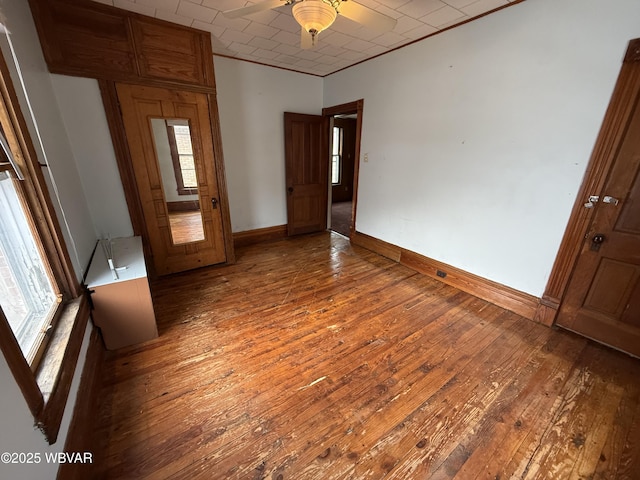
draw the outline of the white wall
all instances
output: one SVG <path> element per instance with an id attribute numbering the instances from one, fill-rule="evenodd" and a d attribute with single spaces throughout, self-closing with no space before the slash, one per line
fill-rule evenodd
<path id="1" fill-rule="evenodd" d="M 77 277 L 81 278 L 95 244 L 96 239 L 91 218 L 73 155 L 54 95 L 50 76 L 46 69 L 28 5 L 27 0 L 0 0 L 0 17 L 11 32 L 11 37 L 42 140 L 42 146 L 30 114 L 26 98 L 21 92 L 20 80 L 12 63 L 12 54 L 6 38 L 0 39 L 0 47 L 10 69 L 14 86 L 17 91 L 23 113 L 40 162 L 47 160 L 49 167 L 44 169 L 50 192 Z M 40 431 L 34 429 L 34 420 L 4 358 L 0 355 L 0 443 L 0 452 L 38 452 L 42 454 L 62 451 L 66 438 L 88 345 L 90 331 L 89 326 L 86 331 L 57 442 L 54 446 L 49 446 Z M 22 465 L 0 464 L 0 478 L 28 478 L 34 480 L 55 478 L 58 465 L 43 463 L 27 466 Z"/>
<path id="2" fill-rule="evenodd" d="M 0 408 L 0 452 L 19 453 L 39 453 L 41 457 L 41 463 L 26 464 L 10 464 L 0 463 L 0 479 L 11 479 L 48 480 L 55 479 L 59 465 L 55 463 L 47 463 L 45 455 L 49 453 L 62 452 L 71 420 L 82 370 L 88 347 L 91 329 L 87 328 L 79 356 L 80 361 L 76 369 L 71 386 L 71 392 L 62 420 L 57 443 L 49 445 L 40 431 L 35 427 L 32 415 L 15 381 L 3 355 L 0 355 Z"/>
<path id="3" fill-rule="evenodd" d="M 232 228 L 234 232 L 285 224 L 287 220 L 284 163 L 284 111 L 320 114 L 322 107 L 322 78 L 220 57 L 214 58 L 224 157 L 231 214 Z M 96 234 L 100 236 L 110 233 L 112 237 L 132 235 L 132 229 L 97 82 L 91 79 L 52 75 L 54 89 L 77 162 Z"/>
<path id="4" fill-rule="evenodd" d="M 321 115 L 322 105 L 322 78 L 216 56 L 214 60 L 224 157 L 233 231 L 237 232 L 284 224 L 287 222 L 284 158 L 284 111 Z"/>
<path id="5" fill-rule="evenodd" d="M 364 97 L 362 154 L 368 153 L 369 162 L 361 162 L 358 197 L 357 230 L 536 296 L 542 295 L 591 152 L 630 39 L 640 37 L 640 3 L 636 0 L 536 0 L 522 3 L 324 79 L 324 106 L 331 106 Z"/>
<path id="6" fill-rule="evenodd" d="M 55 75 L 51 75 L 53 87 L 64 126 L 70 141 L 90 213 L 92 226 L 96 236 L 100 238 L 110 237 L 114 238 L 132 236 L 133 230 L 129 215 L 123 188 L 97 80 L 93 79 Z"/>

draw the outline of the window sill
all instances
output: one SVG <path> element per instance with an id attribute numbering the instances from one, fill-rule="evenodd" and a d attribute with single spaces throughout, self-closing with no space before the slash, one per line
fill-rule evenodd
<path id="1" fill-rule="evenodd" d="M 66 304 L 36 374 L 36 381 L 44 399 L 44 406 L 36 418 L 37 425 L 44 434 L 49 444 L 55 443 L 58 435 L 83 340 L 90 311 L 89 303 L 85 294 Z"/>

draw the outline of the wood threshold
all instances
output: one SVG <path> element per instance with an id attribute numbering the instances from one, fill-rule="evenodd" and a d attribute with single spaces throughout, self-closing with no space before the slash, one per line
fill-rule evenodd
<path id="1" fill-rule="evenodd" d="M 355 244 L 371 250 L 423 274 L 490 302 L 524 317 L 547 325 L 546 318 L 536 315 L 539 306 L 540 300 L 536 297 L 443 263 L 409 250 L 397 246 L 371 236 L 355 231 L 350 240 Z"/>

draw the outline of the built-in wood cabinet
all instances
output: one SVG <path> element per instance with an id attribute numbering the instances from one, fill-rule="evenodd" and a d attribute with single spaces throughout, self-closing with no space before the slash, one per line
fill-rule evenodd
<path id="1" fill-rule="evenodd" d="M 212 53 L 209 33 L 159 20 L 87 0 L 29 0 L 50 72 L 56 73 L 126 81 L 154 80 L 198 86 L 215 87 L 212 59 Z"/>
<path id="2" fill-rule="evenodd" d="M 125 128 L 116 88 L 117 84 L 132 84 L 140 86 L 166 89 L 178 95 L 182 93 L 187 96 L 194 92 L 204 96 L 208 113 L 207 120 L 198 124 L 200 138 L 212 138 L 207 154 L 214 158 L 217 193 L 214 198 L 222 223 L 224 263 L 233 263 L 235 259 L 225 175 L 216 94 L 210 32 L 190 28 L 88 0 L 28 0 L 31 8 L 48 69 L 53 73 L 98 79 L 122 183 L 135 235 L 142 236 L 145 256 L 150 266 L 150 277 L 167 272 L 157 272 L 153 269 L 152 230 L 143 212 L 141 194 L 136 183 L 134 162 L 141 160 L 132 155 Z"/>

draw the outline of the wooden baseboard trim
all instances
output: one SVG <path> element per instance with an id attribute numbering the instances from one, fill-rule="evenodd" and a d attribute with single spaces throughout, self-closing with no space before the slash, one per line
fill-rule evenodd
<path id="1" fill-rule="evenodd" d="M 350 240 L 352 244 L 360 246 L 399 263 L 400 261 L 402 249 L 399 247 L 363 233 L 357 231 L 353 231 Z"/>
<path id="2" fill-rule="evenodd" d="M 541 307 L 540 299 L 534 296 L 470 273 L 384 241 L 356 231 L 351 238 L 352 243 L 375 252 L 393 260 L 421 273 L 492 303 L 527 318 L 547 325 L 553 309 L 545 304 L 541 306 L 550 311 L 538 311 Z M 438 272 L 446 275 L 441 277 Z"/>
<path id="3" fill-rule="evenodd" d="M 93 327 L 78 391 L 72 417 L 65 444 L 64 451 L 69 453 L 78 452 L 92 452 L 96 461 L 93 449 L 93 427 L 98 409 L 98 404 L 101 381 L 101 369 L 104 362 L 104 355 L 105 351 L 103 343 L 97 328 Z M 73 463 L 62 463 L 59 468 L 56 480 L 80 480 L 93 477 L 90 474 L 91 464 Z"/>
<path id="4" fill-rule="evenodd" d="M 279 225 L 275 226 L 240 232 L 233 233 L 234 248 L 251 245 L 267 241 L 276 240 L 284 238 L 287 236 L 287 225 Z"/>
<path id="5" fill-rule="evenodd" d="M 534 320 L 547 326 L 551 326 L 554 324 L 559 310 L 560 302 L 558 299 L 553 298 L 543 295 L 538 306 Z"/>

